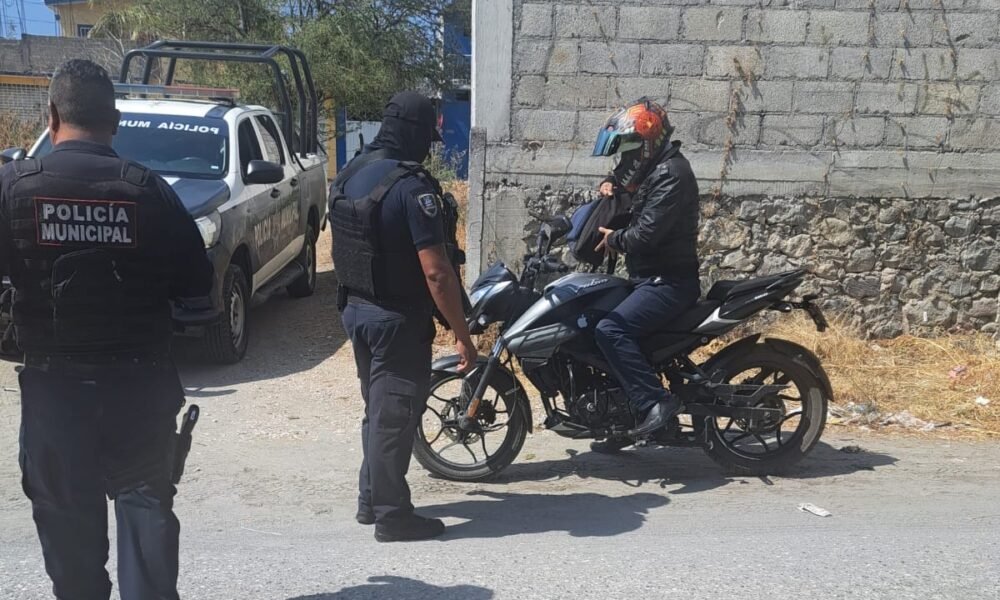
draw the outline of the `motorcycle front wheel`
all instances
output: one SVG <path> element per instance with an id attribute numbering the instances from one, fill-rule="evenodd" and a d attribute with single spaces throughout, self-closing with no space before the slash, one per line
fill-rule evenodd
<path id="1" fill-rule="evenodd" d="M 479 432 L 467 432 L 458 427 L 457 421 L 462 412 L 462 398 L 468 396 L 479 381 L 474 375 L 467 378 L 453 373 L 435 371 L 432 375 L 427 407 L 416 433 L 414 456 L 420 465 L 434 475 L 450 480 L 464 482 L 478 482 L 490 479 L 507 467 L 516 459 L 524 444 L 531 416 L 524 403 L 519 401 L 517 387 L 505 377 L 494 376 L 488 383 L 476 416 Z"/>

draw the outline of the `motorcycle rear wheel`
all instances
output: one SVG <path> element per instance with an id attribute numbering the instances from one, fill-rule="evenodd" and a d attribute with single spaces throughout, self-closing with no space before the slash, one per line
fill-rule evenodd
<path id="1" fill-rule="evenodd" d="M 491 479 L 514 461 L 523 447 L 529 427 L 530 413 L 524 403 L 519 401 L 516 388 L 506 377 L 495 375 L 488 384 L 476 417 L 484 433 L 469 433 L 458 428 L 456 421 L 459 414 L 463 394 L 468 395 L 478 382 L 476 377 L 465 378 L 449 372 L 434 372 L 432 376 L 427 409 L 416 432 L 413 454 L 419 464 L 431 473 L 448 480 L 464 482 L 479 482 Z"/>
<path id="2" fill-rule="evenodd" d="M 705 451 L 711 459 L 733 474 L 750 475 L 777 474 L 796 464 L 809 453 L 818 442 L 825 427 L 829 398 L 820 373 L 814 372 L 818 367 L 793 352 L 780 351 L 766 343 L 754 345 L 746 353 L 728 360 L 719 368 L 724 374 L 721 382 L 737 384 L 787 384 L 788 388 L 782 392 L 763 397 L 756 406 L 781 409 L 782 418 L 755 424 L 728 417 L 709 417 L 695 423 L 705 440 Z"/>

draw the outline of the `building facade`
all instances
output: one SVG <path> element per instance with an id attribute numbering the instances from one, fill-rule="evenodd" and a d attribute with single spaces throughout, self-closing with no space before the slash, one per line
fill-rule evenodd
<path id="1" fill-rule="evenodd" d="M 876 336 L 959 327 L 997 332 L 1000 303 L 1000 0 L 554 0 L 477 0 L 474 12 L 472 195 L 469 220 L 470 271 L 475 273 L 497 258 L 516 263 L 541 219 L 567 212 L 590 198 L 612 164 L 589 156 L 598 128 L 614 108 L 646 95 L 665 103 L 703 191 L 702 249 L 705 285 L 717 279 L 750 277 L 802 266 L 814 272 L 805 291 L 821 293 L 825 306 Z"/>

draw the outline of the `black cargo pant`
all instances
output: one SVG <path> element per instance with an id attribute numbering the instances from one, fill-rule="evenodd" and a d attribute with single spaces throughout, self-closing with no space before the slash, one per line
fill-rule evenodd
<path id="1" fill-rule="evenodd" d="M 410 490 L 406 481 L 416 430 L 426 408 L 429 385 L 434 330 L 429 312 L 400 313 L 371 304 L 352 300 L 343 311 L 343 323 L 353 345 L 362 394 L 366 405 L 362 428 L 363 459 L 359 481 L 359 509 L 372 509 L 379 524 L 413 513 Z"/>
<path id="2" fill-rule="evenodd" d="M 115 501 L 118 544 L 118 581 L 122 600 L 177 600 L 179 523 L 172 511 L 175 489 L 169 478 L 175 420 L 185 396 L 174 367 L 167 361 L 140 365 L 83 367 L 39 363 L 34 367 L 31 360 L 20 375 L 22 414 L 20 449 L 23 488 L 31 503 L 46 566 L 56 598 L 63 600 L 108 600 L 112 586 L 105 566 L 109 551 L 106 495 Z"/>

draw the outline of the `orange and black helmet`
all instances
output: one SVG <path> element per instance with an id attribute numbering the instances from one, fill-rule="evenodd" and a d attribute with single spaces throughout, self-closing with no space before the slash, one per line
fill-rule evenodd
<path id="1" fill-rule="evenodd" d="M 648 98 L 644 97 L 634 103 L 615 112 L 607 121 L 599 132 L 592 156 L 611 156 L 620 154 L 615 171 L 615 177 L 619 185 L 630 191 L 634 191 L 645 177 L 656 158 L 668 143 L 673 132 L 666 110 L 662 106 Z"/>

